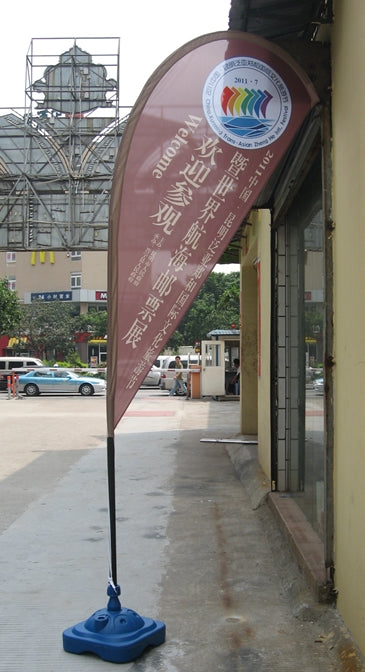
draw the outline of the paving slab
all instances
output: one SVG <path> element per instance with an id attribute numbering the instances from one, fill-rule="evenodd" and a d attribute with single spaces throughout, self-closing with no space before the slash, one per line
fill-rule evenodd
<path id="1" fill-rule="evenodd" d="M 266 487 L 257 466 L 253 469 L 253 449 L 243 444 L 232 453 L 232 444 L 200 442 L 202 438 L 239 439 L 239 404 L 227 401 L 174 399 L 159 391 L 139 391 L 115 432 L 118 581 L 122 589 L 121 603 L 143 615 L 166 622 L 166 642 L 122 667 L 139 672 L 286 672 L 338 672 L 364 669 L 362 658 L 333 606 L 317 604 L 293 558 L 265 498 Z M 90 654 L 76 655 L 62 650 L 62 630 L 89 617 L 96 610 L 105 607 L 109 559 L 108 507 L 107 503 L 105 398 L 61 398 L 41 397 L 34 399 L 0 401 L 2 460 L 0 464 L 0 507 L 7 515 L 1 520 L 0 672 L 78 672 L 109 669 L 114 665 Z M 242 465 L 246 459 L 252 477 L 247 488 L 234 463 Z"/>

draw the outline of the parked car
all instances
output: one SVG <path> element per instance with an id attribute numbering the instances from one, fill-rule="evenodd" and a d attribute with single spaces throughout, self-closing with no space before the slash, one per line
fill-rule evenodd
<path id="1" fill-rule="evenodd" d="M 169 360 L 169 355 L 159 355 L 159 356 L 154 362 L 154 366 L 161 370 L 163 366 L 163 364 L 168 358 Z"/>
<path id="2" fill-rule="evenodd" d="M 19 376 L 19 392 L 23 392 L 28 396 L 36 396 L 42 393 L 70 393 L 74 394 L 79 393 L 83 396 L 90 396 L 96 393 L 104 393 L 106 389 L 106 381 L 100 378 L 80 376 L 73 372 L 65 369 L 53 368 L 40 368 Z"/>
<path id="3" fill-rule="evenodd" d="M 324 391 L 324 377 L 314 380 L 313 384 L 313 388 L 316 393 L 319 394 L 323 395 Z"/>
<path id="4" fill-rule="evenodd" d="M 175 374 L 175 356 L 169 356 L 163 363 L 161 371 L 161 377 L 160 388 L 163 390 L 171 390 L 173 385 Z M 180 360 L 183 366 L 183 369 L 188 369 L 188 363 L 193 364 L 199 364 L 199 355 L 181 355 Z M 183 371 L 183 379 L 186 384 L 187 381 L 187 372 Z"/>
<path id="5" fill-rule="evenodd" d="M 161 375 L 160 371 L 154 364 L 151 369 L 148 373 L 141 385 L 142 386 L 151 386 L 158 387 L 160 383 Z"/>
<path id="6" fill-rule="evenodd" d="M 7 386 L 7 377 L 11 372 L 22 373 L 31 369 L 44 366 L 44 363 L 40 359 L 29 356 L 0 356 L 0 390 L 6 390 Z"/>

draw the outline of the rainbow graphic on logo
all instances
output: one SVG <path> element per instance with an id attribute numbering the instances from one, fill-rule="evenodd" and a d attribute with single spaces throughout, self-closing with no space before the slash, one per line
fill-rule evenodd
<path id="1" fill-rule="evenodd" d="M 274 120 L 266 118 L 268 106 L 273 97 L 267 90 L 249 88 L 233 87 L 225 86 L 221 95 L 221 105 L 224 115 L 220 116 L 220 120 L 223 126 L 229 131 L 237 136 L 247 138 L 257 138 L 267 133 L 272 126 Z"/>
<path id="2" fill-rule="evenodd" d="M 218 63 L 207 76 L 202 90 L 202 106 L 207 121 L 212 130 L 223 142 L 244 150 L 253 150 L 276 142 L 290 122 L 292 107 L 290 93 L 286 84 L 279 74 L 268 63 L 246 56 L 237 56 Z"/>

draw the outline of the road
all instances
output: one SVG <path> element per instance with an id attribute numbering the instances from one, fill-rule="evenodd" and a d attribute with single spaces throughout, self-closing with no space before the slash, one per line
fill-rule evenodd
<path id="1" fill-rule="evenodd" d="M 81 397 L 81 395 L 43 395 L 33 398 L 23 396 L 9 400 L 6 392 L 0 392 L 1 447 L 0 478 L 2 484 L 0 495 L 1 512 L 0 523 L 0 532 L 4 530 L 26 510 L 30 503 L 53 489 L 56 484 L 69 470 L 71 466 L 85 454 L 106 443 L 107 430 L 106 425 L 106 399 L 104 395 L 95 395 L 91 397 Z M 135 400 L 153 396 L 157 398 L 166 397 L 167 393 L 159 390 L 146 388 L 138 391 Z"/>

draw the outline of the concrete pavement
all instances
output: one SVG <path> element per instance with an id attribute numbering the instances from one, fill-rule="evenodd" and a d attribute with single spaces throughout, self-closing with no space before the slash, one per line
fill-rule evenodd
<path id="1" fill-rule="evenodd" d="M 362 660 L 334 607 L 316 603 L 285 543 L 264 495 L 269 488 L 255 461 L 255 446 L 239 445 L 239 474 L 234 465 L 229 444 L 200 441 L 204 439 L 244 438 L 239 436 L 239 405 L 234 401 L 168 399 L 166 392 L 139 392 L 116 430 L 116 486 L 118 558 L 118 580 L 122 590 L 121 603 L 141 614 L 166 622 L 166 642 L 123 667 L 138 672 L 286 672 L 345 672 L 365 670 Z M 62 631 L 105 606 L 108 569 L 108 513 L 107 508 L 105 398 L 46 398 L 10 400 L 0 397 L 1 438 L 0 489 L 1 527 L 0 672 L 77 672 L 108 669 L 112 664 L 91 655 L 76 656 L 62 649 Z"/>

